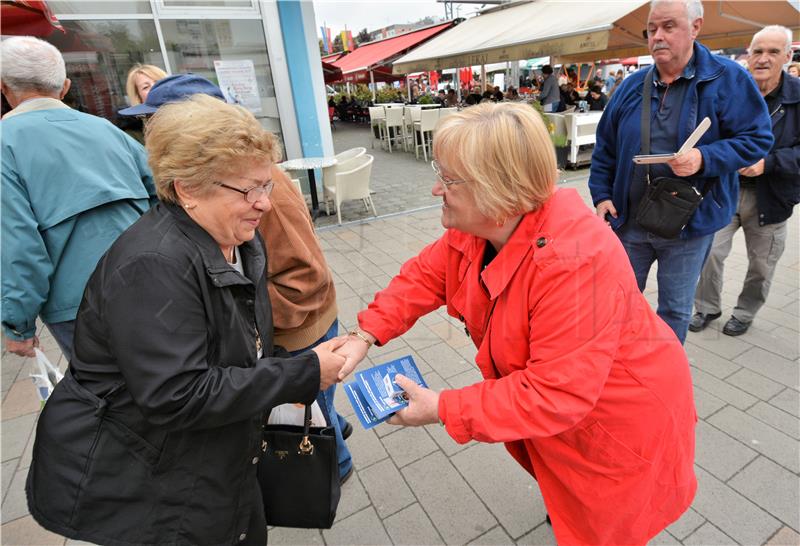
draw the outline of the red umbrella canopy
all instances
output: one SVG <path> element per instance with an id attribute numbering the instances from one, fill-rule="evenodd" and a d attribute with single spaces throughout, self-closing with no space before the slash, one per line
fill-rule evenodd
<path id="1" fill-rule="evenodd" d="M 56 29 L 66 32 L 57 19 L 43 0 L 1 0 L 0 5 L 0 34 L 5 35 L 26 35 L 43 37 L 48 36 Z"/>

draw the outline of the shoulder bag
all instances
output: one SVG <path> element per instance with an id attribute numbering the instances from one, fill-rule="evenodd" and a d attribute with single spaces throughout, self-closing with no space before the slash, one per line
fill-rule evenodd
<path id="1" fill-rule="evenodd" d="M 710 188 L 711 184 L 707 184 L 702 193 L 686 180 L 681 178 L 659 177 L 651 182 L 649 164 L 646 170 L 647 189 L 637 209 L 636 221 L 640 227 L 653 234 L 666 239 L 678 238 Z M 650 154 L 651 97 L 653 82 L 653 69 L 651 68 L 645 76 L 641 122 L 642 154 Z"/>
<path id="2" fill-rule="evenodd" d="M 263 500 L 267 524 L 272 526 L 328 529 L 333 525 L 340 497 L 340 486 L 334 427 L 311 427 L 311 405 L 306 405 L 303 426 L 287 425 L 264 425 L 262 447 L 263 452 L 257 472 Z"/>

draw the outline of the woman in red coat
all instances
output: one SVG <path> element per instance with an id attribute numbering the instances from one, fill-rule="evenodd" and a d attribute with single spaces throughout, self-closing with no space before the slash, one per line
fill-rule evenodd
<path id="1" fill-rule="evenodd" d="M 628 258 L 617 237 L 583 202 L 573 189 L 556 189 L 556 162 L 549 136 L 538 114 L 528 105 L 507 103 L 478 105 L 442 120 L 435 133 L 433 166 L 437 176 L 432 194 L 441 197 L 444 235 L 402 266 L 401 271 L 358 317 L 359 325 L 342 349 L 350 355 L 339 377 L 343 378 L 363 358 L 372 343 L 383 344 L 407 331 L 418 318 L 446 304 L 448 313 L 463 322 L 478 350 L 476 361 L 485 380 L 465 388 L 433 392 L 402 378 L 397 381 L 409 393 L 411 404 L 392 418 L 394 424 L 415 426 L 441 422 L 455 441 L 504 442 L 511 455 L 538 481 L 559 544 L 644 544 L 687 510 L 697 489 L 693 467 L 696 418 L 688 360 L 672 330 L 653 312 L 638 288 Z"/>

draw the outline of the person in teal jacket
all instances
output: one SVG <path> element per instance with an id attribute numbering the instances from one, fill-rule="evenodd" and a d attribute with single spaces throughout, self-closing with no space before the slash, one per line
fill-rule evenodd
<path id="1" fill-rule="evenodd" d="M 32 356 L 37 345 L 36 318 L 41 317 L 67 358 L 71 360 L 75 319 L 86 282 L 100 258 L 121 233 L 141 216 L 155 199 L 155 189 L 143 147 L 107 120 L 71 109 L 61 101 L 71 86 L 60 51 L 46 42 L 32 37 L 13 37 L 2 41 L 2 92 L 13 109 L 2 118 L 2 325 L 8 351 L 23 356 Z"/>

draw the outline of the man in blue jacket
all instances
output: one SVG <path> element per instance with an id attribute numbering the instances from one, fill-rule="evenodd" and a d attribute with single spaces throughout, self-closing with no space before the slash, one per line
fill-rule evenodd
<path id="1" fill-rule="evenodd" d="M 791 60 L 792 33 L 788 28 L 780 26 L 768 26 L 754 35 L 749 49 L 748 66 L 765 101 L 770 115 L 775 142 L 769 154 L 752 165 L 740 170 L 740 192 L 737 211 L 729 225 L 716 233 L 708 259 L 702 271 L 695 295 L 695 313 L 689 326 L 690 331 L 702 331 L 711 321 L 721 316 L 721 297 L 724 261 L 731 249 L 733 236 L 740 227 L 744 230 L 749 264 L 743 287 L 731 316 L 722 329 L 723 333 L 732 336 L 742 335 L 747 331 L 756 314 L 766 300 L 777 263 L 784 250 L 787 234 L 787 222 L 800 198 L 800 79 L 790 76 L 782 70 L 782 66 Z"/>
<path id="2" fill-rule="evenodd" d="M 21 356 L 32 356 L 37 345 L 36 318 L 40 316 L 67 358 L 71 360 L 75 319 L 85 285 L 100 258 L 119 235 L 148 209 L 155 192 L 144 148 L 106 120 L 71 109 L 61 101 L 69 90 L 70 80 L 66 78 L 65 63 L 59 51 L 47 42 L 31 37 L 11 37 L 0 44 L 2 60 L 2 92 L 13 109 L 4 116 L 2 123 L 2 325 L 8 350 Z"/>
<path id="3" fill-rule="evenodd" d="M 715 232 L 729 223 L 735 209 L 738 192 L 737 170 L 751 165 L 767 154 L 772 143 L 772 135 L 766 107 L 750 75 L 738 64 L 710 53 L 708 49 L 695 41 L 703 22 L 703 8 L 700 0 L 653 0 L 647 25 L 648 45 L 655 63 L 653 70 L 643 69 L 625 79 L 615 92 L 599 123 L 590 172 L 589 185 L 598 216 L 607 220 L 616 231 L 628 254 L 640 288 L 644 290 L 649 271 L 654 261 L 658 262 L 658 312 L 683 343 L 691 315 L 694 291 Z M 641 124 L 644 77 L 652 77 L 650 140 L 651 153 L 675 153 L 703 118 L 711 119 L 711 126 L 695 148 L 668 162 L 650 166 L 650 180 L 661 176 L 685 178 L 700 191 L 709 190 L 678 239 L 664 239 L 642 229 L 634 219 L 647 185 L 645 166 L 634 166 L 632 158 L 642 150 Z"/>

